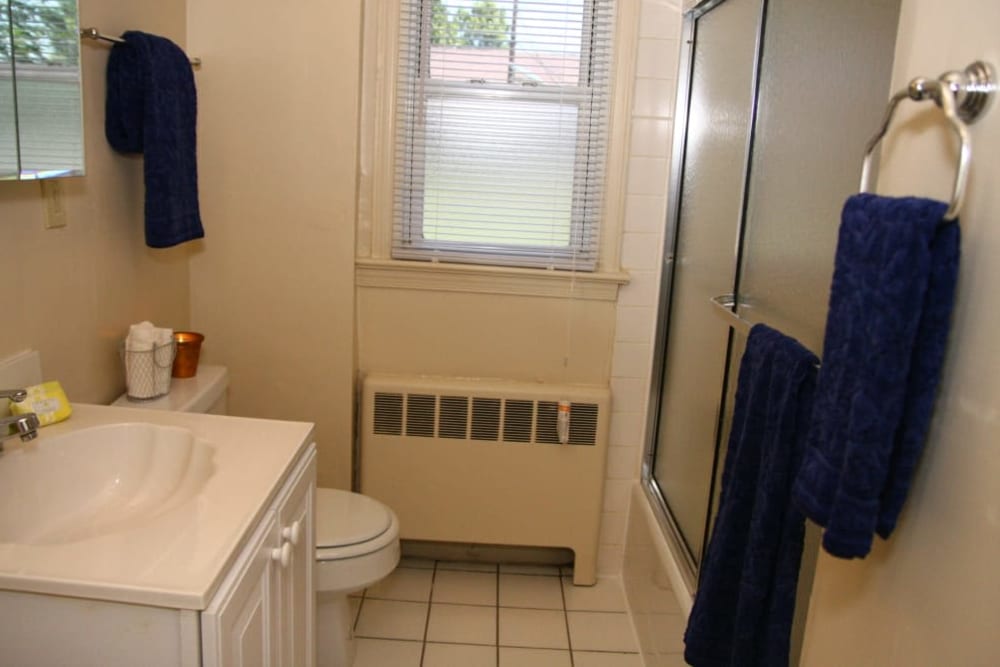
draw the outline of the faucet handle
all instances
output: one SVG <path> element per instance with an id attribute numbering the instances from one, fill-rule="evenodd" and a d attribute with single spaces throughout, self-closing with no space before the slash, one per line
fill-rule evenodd
<path id="1" fill-rule="evenodd" d="M 14 402 L 22 402 L 27 396 L 27 391 L 24 389 L 0 389 L 0 398 L 7 398 Z"/>

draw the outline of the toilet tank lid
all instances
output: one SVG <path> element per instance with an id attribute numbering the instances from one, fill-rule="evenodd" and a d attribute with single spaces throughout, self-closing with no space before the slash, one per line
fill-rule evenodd
<path id="1" fill-rule="evenodd" d="M 388 530 L 392 522 L 392 517 L 388 508 L 377 500 L 364 495 L 336 489 L 318 488 L 316 492 L 316 547 L 343 547 L 374 540 Z"/>
<path id="2" fill-rule="evenodd" d="M 147 401 L 130 401 L 125 394 L 121 396 L 112 404 L 118 406 L 200 413 L 206 413 L 228 388 L 229 380 L 227 367 L 222 366 L 200 365 L 195 376 L 188 378 L 172 378 L 170 392 L 162 397 Z"/>

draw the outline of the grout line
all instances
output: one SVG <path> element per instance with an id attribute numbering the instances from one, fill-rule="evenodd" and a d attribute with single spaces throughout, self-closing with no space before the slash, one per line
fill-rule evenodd
<path id="1" fill-rule="evenodd" d="M 367 588 L 362 591 L 359 603 L 358 608 L 354 616 L 353 622 L 351 623 L 351 627 L 352 633 L 356 631 L 356 628 L 360 618 L 361 612 L 366 596 L 367 592 Z"/>
<path id="2" fill-rule="evenodd" d="M 496 644 L 495 651 L 496 665 L 499 666 L 500 660 L 500 573 L 499 564 L 497 564 L 496 581 L 496 595 L 495 599 L 496 603 L 495 610 L 495 640 Z"/>
<path id="3" fill-rule="evenodd" d="M 436 576 L 438 562 L 434 560 L 434 566 L 431 577 L 431 586 L 428 598 L 427 609 L 423 639 L 421 644 L 420 663 L 421 667 L 423 664 L 426 651 L 427 639 L 429 628 L 429 621 L 432 609 L 434 584 Z"/>
<path id="4" fill-rule="evenodd" d="M 575 667 L 575 662 L 573 654 L 573 650 L 568 618 L 568 611 L 566 607 L 566 596 L 565 587 L 566 583 L 564 577 L 560 577 L 560 592 L 562 596 L 564 619 L 566 631 L 567 643 L 571 667 Z"/>

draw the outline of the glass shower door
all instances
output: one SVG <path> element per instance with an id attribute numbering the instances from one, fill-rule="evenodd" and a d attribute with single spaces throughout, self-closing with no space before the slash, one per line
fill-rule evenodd
<path id="1" fill-rule="evenodd" d="M 664 294 L 670 294 L 660 335 L 666 335 L 663 358 L 659 360 L 662 386 L 650 474 L 652 486 L 667 506 L 675 536 L 686 550 L 692 577 L 701 560 L 710 512 L 706 499 L 710 497 L 722 420 L 721 406 L 729 340 L 728 328 L 720 325 L 708 303 L 711 297 L 734 292 L 737 267 L 756 91 L 756 69 L 764 0 L 725 0 L 689 18 L 685 29 L 691 46 L 686 135 L 680 157 L 683 167 L 678 184 L 675 236 L 671 271 L 665 270 Z"/>

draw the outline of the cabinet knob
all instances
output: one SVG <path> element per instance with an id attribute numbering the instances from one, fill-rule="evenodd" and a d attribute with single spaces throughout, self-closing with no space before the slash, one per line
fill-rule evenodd
<path id="1" fill-rule="evenodd" d="M 287 567 L 291 561 L 292 544 L 286 541 L 282 545 L 280 548 L 273 548 L 271 551 L 271 559 L 276 562 L 280 563 L 281 567 Z"/>
<path id="2" fill-rule="evenodd" d="M 301 521 L 295 521 L 289 526 L 284 527 L 281 532 L 282 538 L 287 540 L 294 546 L 298 545 L 301 535 Z"/>

